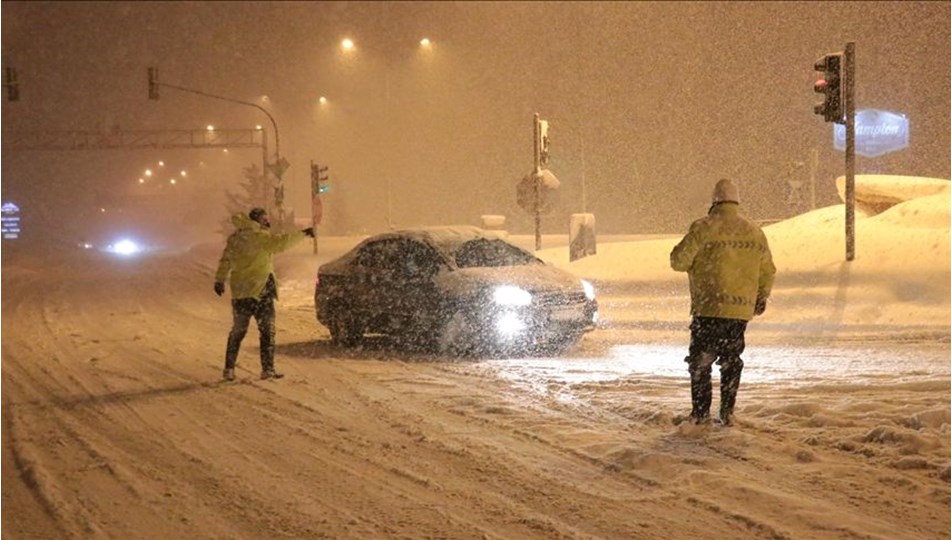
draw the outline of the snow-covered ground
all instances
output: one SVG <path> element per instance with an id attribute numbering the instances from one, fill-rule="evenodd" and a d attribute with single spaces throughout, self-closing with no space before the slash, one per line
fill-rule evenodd
<path id="1" fill-rule="evenodd" d="M 372 339 L 358 352 L 335 349 L 314 319 L 312 294 L 315 266 L 356 244 L 357 238 L 321 238 L 319 256 L 306 243 L 279 257 L 278 366 L 289 375 L 278 382 L 257 380 L 256 335 L 248 334 L 239 364 L 240 383 L 218 382 L 231 307 L 211 292 L 212 273 L 221 245 L 202 245 L 184 253 L 138 259 L 4 247 L 2 263 L 3 534 L 10 538 L 280 538 L 949 538 L 950 529 L 950 281 L 949 190 L 902 189 L 914 179 L 876 179 L 875 184 L 916 196 L 874 216 L 857 215 L 855 261 L 844 262 L 843 206 L 821 209 L 765 228 L 779 272 L 767 313 L 751 322 L 735 428 L 673 425 L 671 419 L 689 408 L 685 355 L 689 304 L 686 277 L 668 269 L 668 254 L 678 238 L 600 239 L 597 255 L 569 264 L 564 238 L 546 237 L 540 257 L 597 283 L 603 326 L 585 337 L 578 349 L 558 358 L 512 358 L 462 362 L 398 350 L 384 339 Z"/>

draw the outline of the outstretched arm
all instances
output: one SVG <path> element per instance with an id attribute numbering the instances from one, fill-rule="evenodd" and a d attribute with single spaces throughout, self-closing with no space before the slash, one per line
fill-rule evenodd
<path id="1" fill-rule="evenodd" d="M 699 228 L 695 222 L 691 227 L 685 236 L 673 249 L 670 255 L 670 265 L 673 270 L 684 272 L 689 271 L 693 264 L 694 260 L 702 245 Z"/>

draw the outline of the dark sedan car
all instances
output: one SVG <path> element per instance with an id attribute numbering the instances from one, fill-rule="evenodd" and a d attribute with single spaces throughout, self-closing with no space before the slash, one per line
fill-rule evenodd
<path id="1" fill-rule="evenodd" d="M 402 230 L 370 237 L 341 257 L 319 267 L 315 289 L 316 318 L 330 330 L 332 341 L 345 346 L 355 345 L 367 334 L 384 334 L 403 339 L 421 340 L 447 354 L 458 355 L 489 351 L 573 345 L 583 333 L 594 328 L 598 318 L 598 308 L 594 289 L 591 284 L 544 262 L 495 233 L 472 227 L 441 227 Z"/>

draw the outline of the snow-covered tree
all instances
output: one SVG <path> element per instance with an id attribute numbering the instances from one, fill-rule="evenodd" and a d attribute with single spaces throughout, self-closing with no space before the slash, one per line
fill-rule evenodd
<path id="1" fill-rule="evenodd" d="M 227 191 L 226 196 L 227 217 L 222 223 L 221 232 L 225 237 L 235 230 L 230 218 L 236 213 L 247 212 L 252 208 L 259 207 L 266 209 L 271 219 L 272 229 L 277 232 L 288 230 L 293 226 L 293 213 L 286 216 L 283 222 L 280 221 L 275 203 L 275 185 L 269 176 L 254 163 L 243 170 L 244 181 L 240 185 L 242 191 L 238 192 Z"/>

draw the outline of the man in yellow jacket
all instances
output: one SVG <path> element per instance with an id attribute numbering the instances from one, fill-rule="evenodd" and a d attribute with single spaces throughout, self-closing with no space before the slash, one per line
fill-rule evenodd
<path id="1" fill-rule="evenodd" d="M 313 228 L 281 234 L 269 233 L 270 223 L 266 209 L 254 208 L 247 214 L 237 214 L 231 218 L 236 229 L 228 238 L 216 272 L 214 290 L 220 297 L 225 291 L 225 280 L 229 279 L 232 295 L 233 325 L 228 338 L 223 379 L 230 381 L 235 379 L 235 368 L 241 343 L 246 334 L 251 318 L 255 318 L 258 327 L 260 339 L 261 379 L 278 379 L 284 375 L 274 370 L 275 313 L 274 302 L 277 298 L 277 287 L 274 275 L 272 255 L 285 250 L 307 237 L 314 237 Z"/>
<path id="2" fill-rule="evenodd" d="M 694 423 L 708 423 L 712 398 L 711 369 L 715 361 L 720 365 L 721 389 L 719 420 L 724 425 L 731 425 L 743 364 L 740 357 L 745 347 L 745 333 L 748 322 L 765 311 L 776 271 L 766 237 L 760 228 L 740 214 L 738 188 L 730 179 L 721 179 L 715 186 L 708 216 L 693 222 L 687 234 L 671 251 L 670 264 L 674 270 L 688 272 L 691 297 L 692 320 L 689 353 L 686 360 L 691 378 L 692 410 L 689 419 Z"/>

